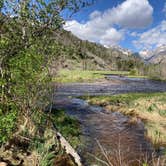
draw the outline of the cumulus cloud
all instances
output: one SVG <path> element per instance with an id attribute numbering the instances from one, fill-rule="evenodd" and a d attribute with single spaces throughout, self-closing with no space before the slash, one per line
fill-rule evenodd
<path id="1" fill-rule="evenodd" d="M 123 27 L 132 28 L 143 28 L 149 25 L 152 21 L 153 8 L 152 7 L 149 3 L 148 0 L 127 0 L 123 2 L 123 3 L 112 9 L 110 9 L 105 12 L 104 11 L 103 17 L 104 17 L 109 21 L 115 24 L 119 25 Z"/>
<path id="2" fill-rule="evenodd" d="M 109 28 L 101 38 L 100 43 L 103 45 L 107 46 L 111 45 L 115 45 L 124 38 L 124 31 L 123 30 L 119 31 L 118 31 L 114 28 L 110 28 L 110 30 Z"/>
<path id="3" fill-rule="evenodd" d="M 134 46 L 140 49 L 150 48 L 150 49 L 156 46 L 158 46 L 166 44 L 166 20 L 163 21 L 157 26 L 141 34 L 139 34 L 139 36 L 138 40 L 133 41 Z"/>
<path id="4" fill-rule="evenodd" d="M 152 19 L 153 10 L 152 6 L 149 4 L 148 0 L 127 0 L 122 3 L 116 7 L 107 10 L 103 12 L 95 11 L 90 14 L 89 19 L 90 20 L 85 23 L 80 23 L 75 20 L 69 21 L 67 21 L 64 27 L 64 29 L 72 32 L 77 36 L 82 39 L 100 43 L 107 46 L 112 45 L 118 44 L 124 37 L 125 34 L 123 29 L 130 28 L 130 29 L 137 28 L 143 28 L 148 26 L 152 22 L 153 18 Z M 119 26 L 121 30 L 118 30 L 114 27 Z"/>
<path id="5" fill-rule="evenodd" d="M 101 16 L 103 14 L 99 11 L 95 11 L 90 14 L 90 19 L 92 20 Z"/>
<path id="6" fill-rule="evenodd" d="M 136 32 L 132 32 L 128 34 L 133 37 L 138 37 L 140 35 Z"/>

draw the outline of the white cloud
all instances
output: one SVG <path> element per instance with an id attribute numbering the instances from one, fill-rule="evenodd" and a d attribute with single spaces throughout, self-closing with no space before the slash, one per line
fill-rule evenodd
<path id="1" fill-rule="evenodd" d="M 140 35 L 136 32 L 131 32 L 133 33 L 129 33 L 129 35 L 134 37 L 138 37 Z"/>
<path id="2" fill-rule="evenodd" d="M 125 34 L 123 28 L 143 28 L 151 24 L 152 20 L 153 9 L 151 5 L 149 4 L 148 0 L 126 0 L 121 4 L 116 7 L 107 10 L 103 12 L 95 11 L 94 12 L 90 14 L 89 19 L 90 20 L 85 23 L 80 23 L 75 20 L 71 21 L 67 21 L 64 27 L 64 29 L 72 32 L 77 36 L 82 39 L 100 43 L 104 45 L 113 45 L 117 44 L 123 39 Z M 115 25 L 118 25 L 121 29 L 119 30 L 115 29 Z"/>
<path id="3" fill-rule="evenodd" d="M 157 26 L 141 34 L 139 34 L 139 38 L 140 39 L 133 41 L 133 43 L 136 47 L 140 49 L 151 48 L 162 45 L 166 44 L 166 20 L 163 21 Z"/>
<path id="4" fill-rule="evenodd" d="M 86 40 L 98 42 L 100 39 L 105 33 L 106 32 L 102 30 L 104 29 L 98 28 L 93 28 L 93 26 L 88 23 L 84 24 L 82 24 L 74 20 L 72 21 L 68 21 L 64 27 L 64 29 L 70 31 L 75 35 L 84 40 Z"/>
<path id="5" fill-rule="evenodd" d="M 115 45 L 124 38 L 124 31 L 118 31 L 114 28 L 110 28 L 110 30 L 109 28 L 101 38 L 100 42 L 101 44 L 106 46 Z"/>
<path id="6" fill-rule="evenodd" d="M 143 28 L 151 24 L 152 20 L 153 9 L 151 5 L 149 4 L 148 0 L 126 0 L 126 1 L 119 5 L 115 8 L 108 10 L 102 15 L 107 18 L 108 21 L 112 21 L 114 23 L 123 27 L 132 28 Z"/>
<path id="7" fill-rule="evenodd" d="M 101 17 L 102 13 L 99 11 L 95 11 L 90 14 L 90 19 L 94 19 L 98 17 Z"/>

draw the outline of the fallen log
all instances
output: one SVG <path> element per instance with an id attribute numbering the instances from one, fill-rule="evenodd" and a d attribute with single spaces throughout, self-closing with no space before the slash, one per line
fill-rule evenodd
<path id="1" fill-rule="evenodd" d="M 60 143 L 63 149 L 64 148 L 66 152 L 66 153 L 72 156 L 73 158 L 75 163 L 79 166 L 83 166 L 81 162 L 81 159 L 79 155 L 75 150 L 63 136 L 58 132 L 57 133 L 57 137 L 60 142 Z"/>

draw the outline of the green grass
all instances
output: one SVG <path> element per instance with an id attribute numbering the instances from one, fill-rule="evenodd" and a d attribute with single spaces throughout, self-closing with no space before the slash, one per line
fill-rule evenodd
<path id="1" fill-rule="evenodd" d="M 56 138 L 55 136 L 56 130 L 60 132 L 65 138 L 73 147 L 73 148 L 77 148 L 78 145 L 80 145 L 80 132 L 79 123 L 76 119 L 69 116 L 63 110 L 59 110 L 53 109 L 49 115 L 44 113 L 42 114 L 35 112 L 33 116 L 33 121 L 35 121 L 35 126 L 38 128 L 37 133 L 33 138 L 30 145 L 30 151 L 33 151 L 35 156 L 39 157 L 39 165 L 44 166 L 51 166 L 56 165 L 55 162 L 57 160 L 61 160 L 58 162 L 64 162 L 62 161 L 66 154 L 64 148 L 60 147 L 59 142 Z M 70 160 L 70 156 L 68 156 L 69 158 L 63 160 Z M 29 136 L 24 134 L 24 138 Z M 73 166 L 75 165 L 74 163 Z"/>
<path id="2" fill-rule="evenodd" d="M 53 81 L 63 83 L 80 82 L 93 82 L 100 79 L 104 79 L 106 73 L 107 74 L 114 74 L 123 75 L 127 75 L 130 73 L 127 71 L 94 71 L 84 70 L 86 71 L 80 70 L 61 70 L 60 72 L 59 70 L 58 76 L 56 76 L 53 80 Z"/>
<path id="3" fill-rule="evenodd" d="M 93 82 L 98 81 L 105 78 L 106 77 L 104 76 L 109 74 L 126 76 L 132 78 L 150 78 L 146 76 L 136 75 L 131 74 L 129 71 L 104 71 L 98 70 L 100 71 L 84 70 L 60 70 L 58 74 L 53 80 L 55 82 L 62 83 L 66 83 L 83 82 Z"/>
<path id="4" fill-rule="evenodd" d="M 126 77 L 133 78 L 148 78 L 146 79 L 150 78 L 147 76 L 135 75 L 129 75 Z"/>
<path id="5" fill-rule="evenodd" d="M 106 97 L 105 96 L 91 97 L 84 97 L 89 103 L 102 106 L 109 110 L 114 111 L 118 111 L 122 113 L 131 117 L 130 123 L 134 123 L 137 122 L 137 118 L 138 118 L 142 119 L 144 123 L 147 130 L 147 137 L 151 139 L 156 148 L 161 145 L 166 147 L 166 93 L 129 93 L 131 94 L 126 94 L 110 96 Z"/>
<path id="6" fill-rule="evenodd" d="M 7 142 L 12 136 L 13 132 L 14 130 L 15 132 L 17 121 L 18 109 L 16 105 L 14 104 L 16 103 L 8 103 L 8 105 L 6 105 L 0 104 L 0 146 L 3 143 Z"/>
<path id="7" fill-rule="evenodd" d="M 166 79 L 164 78 L 159 77 L 149 76 L 150 79 L 158 81 L 166 82 Z"/>
<path id="8" fill-rule="evenodd" d="M 75 149 L 80 143 L 80 135 L 81 133 L 79 125 L 80 127 L 79 121 L 74 118 L 70 116 L 69 116 L 64 112 L 66 111 L 60 110 L 52 110 L 52 114 L 53 122 L 56 127 L 62 134 L 70 143 Z"/>

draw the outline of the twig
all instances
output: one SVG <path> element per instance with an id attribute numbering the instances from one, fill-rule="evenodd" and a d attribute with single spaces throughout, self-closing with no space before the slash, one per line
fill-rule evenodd
<path id="1" fill-rule="evenodd" d="M 96 141 L 98 145 L 101 150 L 102 153 L 106 159 L 109 165 L 109 166 L 113 166 L 113 165 L 110 161 L 104 149 L 98 140 L 96 138 Z"/>
<path id="2" fill-rule="evenodd" d="M 89 155 L 93 157 L 98 161 L 108 166 L 110 166 L 108 163 L 100 159 L 94 155 L 88 152 Z"/>

